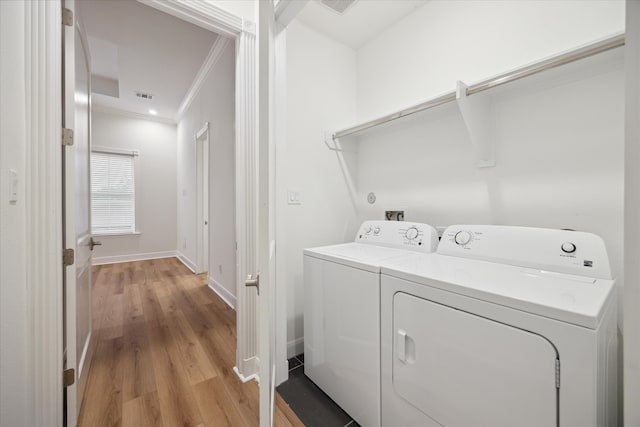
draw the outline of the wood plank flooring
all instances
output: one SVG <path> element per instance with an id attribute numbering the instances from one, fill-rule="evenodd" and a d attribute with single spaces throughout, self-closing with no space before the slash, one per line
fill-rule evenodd
<path id="1" fill-rule="evenodd" d="M 259 390 L 256 382 L 242 383 L 234 372 L 236 341 L 236 313 L 206 286 L 206 275 L 194 275 L 176 258 L 162 259 L 97 266 L 93 269 L 93 343 L 95 350 L 78 424 L 83 427 L 116 426 L 151 426 L 155 427 L 200 426 L 259 426 Z M 274 426 L 303 426 L 298 417 L 277 394 Z"/>

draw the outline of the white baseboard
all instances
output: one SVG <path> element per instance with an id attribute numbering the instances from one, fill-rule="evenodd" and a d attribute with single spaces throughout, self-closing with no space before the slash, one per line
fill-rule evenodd
<path id="1" fill-rule="evenodd" d="M 100 265 L 127 262 L 155 259 L 165 258 L 176 257 L 176 251 L 164 251 L 160 252 L 144 253 L 110 256 L 96 257 L 92 259 L 92 265 Z"/>
<path id="2" fill-rule="evenodd" d="M 257 374 L 253 374 L 247 377 L 243 376 L 239 371 L 236 365 L 235 367 L 234 365 L 233 370 L 242 382 L 245 383 L 251 380 L 255 380 L 258 382 L 259 382 L 259 378 Z"/>
<path id="3" fill-rule="evenodd" d="M 236 296 L 234 295 L 211 277 L 209 275 L 208 280 L 208 285 L 210 289 L 211 289 L 233 309 L 235 310 L 236 306 Z"/>
<path id="4" fill-rule="evenodd" d="M 190 260 L 190 259 L 180 252 L 176 250 L 176 254 L 175 256 L 190 270 L 195 274 L 196 272 L 196 267 L 195 263 Z"/>
<path id="5" fill-rule="evenodd" d="M 301 337 L 287 342 L 287 357 L 288 359 L 293 357 L 304 352 L 304 337 Z"/>

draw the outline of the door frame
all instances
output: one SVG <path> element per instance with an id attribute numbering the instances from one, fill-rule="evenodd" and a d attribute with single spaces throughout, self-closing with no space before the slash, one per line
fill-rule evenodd
<path id="1" fill-rule="evenodd" d="M 27 310 L 33 333 L 28 339 L 29 375 L 24 380 L 30 384 L 28 411 L 34 425 L 63 424 L 63 388 L 62 384 L 63 342 L 62 314 L 63 310 L 62 219 L 62 69 L 62 0 L 52 0 L 45 2 L 26 2 L 24 6 L 25 15 L 26 103 L 25 115 L 26 141 L 26 236 L 25 255 L 28 260 L 27 283 L 29 290 Z M 211 3 L 174 0 L 138 0 L 144 4 L 236 41 L 236 193 L 243 196 L 236 198 L 237 273 L 237 372 L 243 379 L 258 375 L 257 293 L 243 285 L 248 274 L 256 275 L 257 265 L 255 228 L 257 224 L 257 86 L 256 25 Z"/>
<path id="2" fill-rule="evenodd" d="M 27 377 L 23 379 L 27 386 L 26 418 L 34 425 L 63 424 L 63 393 L 62 376 L 63 354 L 63 321 L 62 207 L 62 140 L 61 136 L 62 114 L 62 8 L 60 0 L 44 2 L 24 2 L 25 48 L 25 122 L 26 136 L 25 185 L 26 234 L 24 251 L 29 267 L 26 274 L 27 300 L 27 314 L 31 335 L 27 340 L 26 358 L 29 369 Z"/>
<path id="3" fill-rule="evenodd" d="M 209 271 L 209 244 L 210 240 L 208 223 L 209 219 L 209 167 L 210 163 L 209 159 L 210 147 L 210 123 L 206 121 L 204 125 L 200 130 L 194 134 L 194 142 L 196 146 L 196 273 L 204 273 Z"/>
<path id="4" fill-rule="evenodd" d="M 236 254 L 237 330 L 236 366 L 234 370 L 244 382 L 258 376 L 259 365 L 258 358 L 258 324 L 257 320 L 258 300 L 256 290 L 245 287 L 245 277 L 257 275 L 257 236 L 255 232 L 257 225 L 258 199 L 258 179 L 257 82 L 257 49 L 256 24 L 250 20 L 244 19 L 209 2 L 187 2 L 180 0 L 137 0 L 141 3 L 236 41 L 235 117 L 236 207 L 236 232 L 237 250 Z"/>

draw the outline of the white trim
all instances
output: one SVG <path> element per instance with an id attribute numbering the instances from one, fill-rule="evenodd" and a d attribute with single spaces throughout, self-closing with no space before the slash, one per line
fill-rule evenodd
<path id="1" fill-rule="evenodd" d="M 310 0 L 279 0 L 275 6 L 275 15 L 277 23 L 282 27 L 275 30 L 277 31 L 281 30 L 285 28 L 291 23 L 307 4 Z"/>
<path id="2" fill-rule="evenodd" d="M 184 114 L 186 112 L 204 84 L 209 74 L 215 67 L 215 66 L 221 57 L 230 40 L 222 36 L 218 36 L 212 46 L 205 60 L 193 81 L 191 86 L 187 92 L 174 117 L 175 121 L 179 122 Z"/>
<path id="3" fill-rule="evenodd" d="M 230 307 L 235 310 L 236 306 L 236 297 L 232 293 L 210 276 L 208 278 L 208 287 L 213 291 Z"/>
<path id="4" fill-rule="evenodd" d="M 205 123 L 203 126 L 199 131 L 195 133 L 194 138 L 194 142 L 197 142 L 205 133 L 209 131 L 210 127 L 210 123 L 209 122 L 205 122 Z"/>
<path id="5" fill-rule="evenodd" d="M 24 381 L 27 385 L 29 401 L 26 405 L 31 425 L 62 425 L 63 392 L 62 379 L 63 354 L 62 283 L 62 166 L 61 133 L 62 114 L 61 89 L 62 50 L 61 29 L 61 1 L 56 0 L 44 2 L 25 2 L 25 101 L 26 127 L 25 150 L 25 181 L 24 201 L 26 213 L 25 255 L 28 262 L 25 285 L 28 290 L 27 316 L 29 336 L 26 349 L 14 349 L 26 352 L 29 368 Z"/>
<path id="6" fill-rule="evenodd" d="M 143 253 L 109 256 L 97 257 L 93 258 L 92 265 L 101 265 L 145 260 L 176 257 L 179 257 L 179 254 L 175 251 L 163 251 L 159 252 Z"/>
<path id="7" fill-rule="evenodd" d="M 241 31 L 246 30 L 243 25 L 243 19 L 225 10 L 205 1 L 171 0 L 137 0 L 146 5 L 211 31 L 228 37 L 235 38 Z"/>
<path id="8" fill-rule="evenodd" d="M 294 339 L 287 342 L 287 358 L 291 358 L 300 354 L 304 352 L 304 337 L 299 337 Z"/>
<path id="9" fill-rule="evenodd" d="M 243 376 L 249 377 L 258 373 L 256 360 L 258 349 L 257 299 L 256 290 L 246 288 L 245 281 L 248 275 L 256 275 L 257 271 L 257 171 L 257 78 L 256 37 L 253 33 L 243 32 L 236 44 L 236 144 L 236 239 L 238 246 L 236 262 L 237 298 L 237 341 L 236 366 Z"/>
<path id="10" fill-rule="evenodd" d="M 92 112 L 95 113 L 95 112 L 107 114 L 117 115 L 140 120 L 144 120 L 157 122 L 165 124 L 173 125 L 177 125 L 177 123 L 174 119 L 157 116 L 153 116 L 141 113 L 133 112 L 120 109 L 97 103 L 94 99 L 92 102 Z"/>
<path id="11" fill-rule="evenodd" d="M 209 219 L 209 164 L 210 160 L 209 149 L 210 143 L 209 122 L 205 122 L 202 128 L 194 134 L 194 143 L 196 146 L 196 259 L 197 273 L 203 273 L 209 271 L 209 247 L 210 235 L 208 223 Z"/>
<path id="12" fill-rule="evenodd" d="M 287 218 L 284 211 L 287 207 L 287 188 L 286 184 L 287 156 L 287 110 L 287 29 L 277 27 L 275 41 L 275 114 L 276 118 L 275 161 L 274 169 L 275 173 L 275 240 L 277 244 L 277 253 L 286 254 L 288 249 L 286 234 L 288 229 Z M 276 260 L 274 288 L 276 303 L 275 352 L 276 373 L 275 382 L 278 386 L 288 379 L 288 365 L 287 322 L 288 313 L 287 300 L 287 265 L 285 256 L 278 256 Z"/>
<path id="13" fill-rule="evenodd" d="M 196 266 L 194 262 L 190 260 L 187 256 L 183 254 L 179 251 L 176 251 L 176 256 L 178 259 L 180 261 L 191 271 L 195 274 L 196 274 Z"/>
<path id="14" fill-rule="evenodd" d="M 234 365 L 233 370 L 243 383 L 245 383 L 251 380 L 255 380 L 259 383 L 259 378 L 257 374 L 253 374 L 246 377 L 240 373 L 236 365 L 235 367 Z"/>
<path id="15" fill-rule="evenodd" d="M 117 154 L 131 156 L 140 156 L 140 151 L 136 149 L 125 149 L 115 148 L 103 146 L 92 146 L 91 149 L 92 152 L 96 152 L 110 154 Z"/>

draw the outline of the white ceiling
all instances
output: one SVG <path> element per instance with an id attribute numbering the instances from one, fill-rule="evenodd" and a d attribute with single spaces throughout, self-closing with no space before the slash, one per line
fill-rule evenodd
<path id="1" fill-rule="evenodd" d="M 88 37 L 93 74 L 119 82 L 119 98 L 93 93 L 94 105 L 148 115 L 150 109 L 156 110 L 159 117 L 172 120 L 218 35 L 142 4 L 134 0 L 94 0 L 75 3 L 80 5 L 79 15 Z M 152 101 L 136 97 L 135 90 L 155 95 Z"/>
<path id="2" fill-rule="evenodd" d="M 428 0 L 358 0 L 341 15 L 316 0 L 311 0 L 297 17 L 301 21 L 308 26 L 336 40 L 353 48 L 357 49 L 392 25 L 411 13 L 417 8 L 423 6 Z"/>

